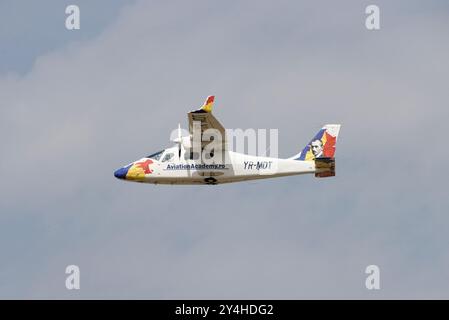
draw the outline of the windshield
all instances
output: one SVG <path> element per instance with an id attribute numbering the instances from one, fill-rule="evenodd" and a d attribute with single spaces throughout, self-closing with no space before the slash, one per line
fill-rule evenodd
<path id="1" fill-rule="evenodd" d="M 161 150 L 163 151 L 160 151 L 156 153 L 152 154 L 146 157 L 149 158 L 150 158 L 158 161 L 162 155 L 162 153 L 166 150 Z"/>

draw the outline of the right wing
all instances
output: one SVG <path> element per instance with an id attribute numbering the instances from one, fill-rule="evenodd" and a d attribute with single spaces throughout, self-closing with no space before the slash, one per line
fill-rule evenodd
<path id="1" fill-rule="evenodd" d="M 212 114 L 212 109 L 214 101 L 214 96 L 209 96 L 201 108 L 197 110 L 188 113 L 189 127 L 189 132 L 193 140 L 193 127 L 194 121 L 200 122 L 201 137 L 206 129 L 215 129 L 219 131 L 221 135 L 222 139 L 221 146 L 221 150 L 227 150 L 226 134 L 225 129 L 221 124 Z M 204 146 L 210 143 L 210 141 L 202 141 L 201 144 L 203 150 Z"/>

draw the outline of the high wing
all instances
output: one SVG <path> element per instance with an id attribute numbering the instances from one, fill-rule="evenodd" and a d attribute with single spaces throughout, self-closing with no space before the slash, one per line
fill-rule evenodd
<path id="1" fill-rule="evenodd" d="M 226 150 L 227 148 L 226 134 L 225 129 L 221 124 L 212 114 L 212 109 L 214 101 L 214 96 L 209 96 L 206 100 L 201 108 L 197 110 L 188 113 L 189 127 L 189 131 L 192 140 L 193 138 L 193 131 L 194 121 L 200 122 L 201 134 L 200 138 L 202 137 L 204 132 L 208 129 L 215 129 L 219 131 L 221 135 L 222 139 L 221 144 L 221 150 Z M 201 143 L 202 149 L 206 145 L 210 143 L 210 141 L 202 141 Z"/>

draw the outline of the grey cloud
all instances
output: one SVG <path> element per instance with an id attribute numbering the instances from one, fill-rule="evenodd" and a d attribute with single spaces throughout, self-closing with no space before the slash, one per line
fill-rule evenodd
<path id="1" fill-rule="evenodd" d="M 444 146 L 448 94 L 444 87 L 448 71 L 447 14 L 442 3 L 380 2 L 383 20 L 381 31 L 369 32 L 363 26 L 364 3 L 356 1 L 339 4 L 328 2 L 255 2 L 230 3 L 198 1 L 188 5 L 183 2 L 140 2 L 122 10 L 117 20 L 96 37 L 75 43 L 38 57 L 32 69 L 23 76 L 6 75 L 0 78 L 2 152 L 0 247 L 6 259 L 0 268 L 0 296 L 26 298 L 353 298 L 448 298 L 446 213 L 449 204 L 445 196 L 446 172 L 438 166 L 449 153 Z M 337 178 L 294 177 L 214 187 L 167 187 L 122 183 L 111 176 L 114 169 L 168 144 L 169 133 L 179 123 L 186 125 L 185 113 L 199 105 L 207 94 L 217 94 L 215 113 L 227 128 L 280 128 L 280 154 L 287 157 L 299 151 L 310 137 L 326 122 L 341 122 L 343 126 L 337 152 Z M 364 288 L 366 265 L 379 264 L 382 274 L 382 291 L 372 293 Z M 64 289 L 64 271 L 67 264 L 79 264 L 82 276 L 80 293 Z"/>

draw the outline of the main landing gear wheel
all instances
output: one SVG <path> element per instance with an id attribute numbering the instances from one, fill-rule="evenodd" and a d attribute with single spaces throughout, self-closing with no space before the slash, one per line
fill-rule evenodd
<path id="1" fill-rule="evenodd" d="M 211 185 L 216 185 L 217 183 L 217 179 L 216 179 L 212 177 L 207 177 L 209 178 L 205 178 L 204 180 L 206 184 Z"/>

